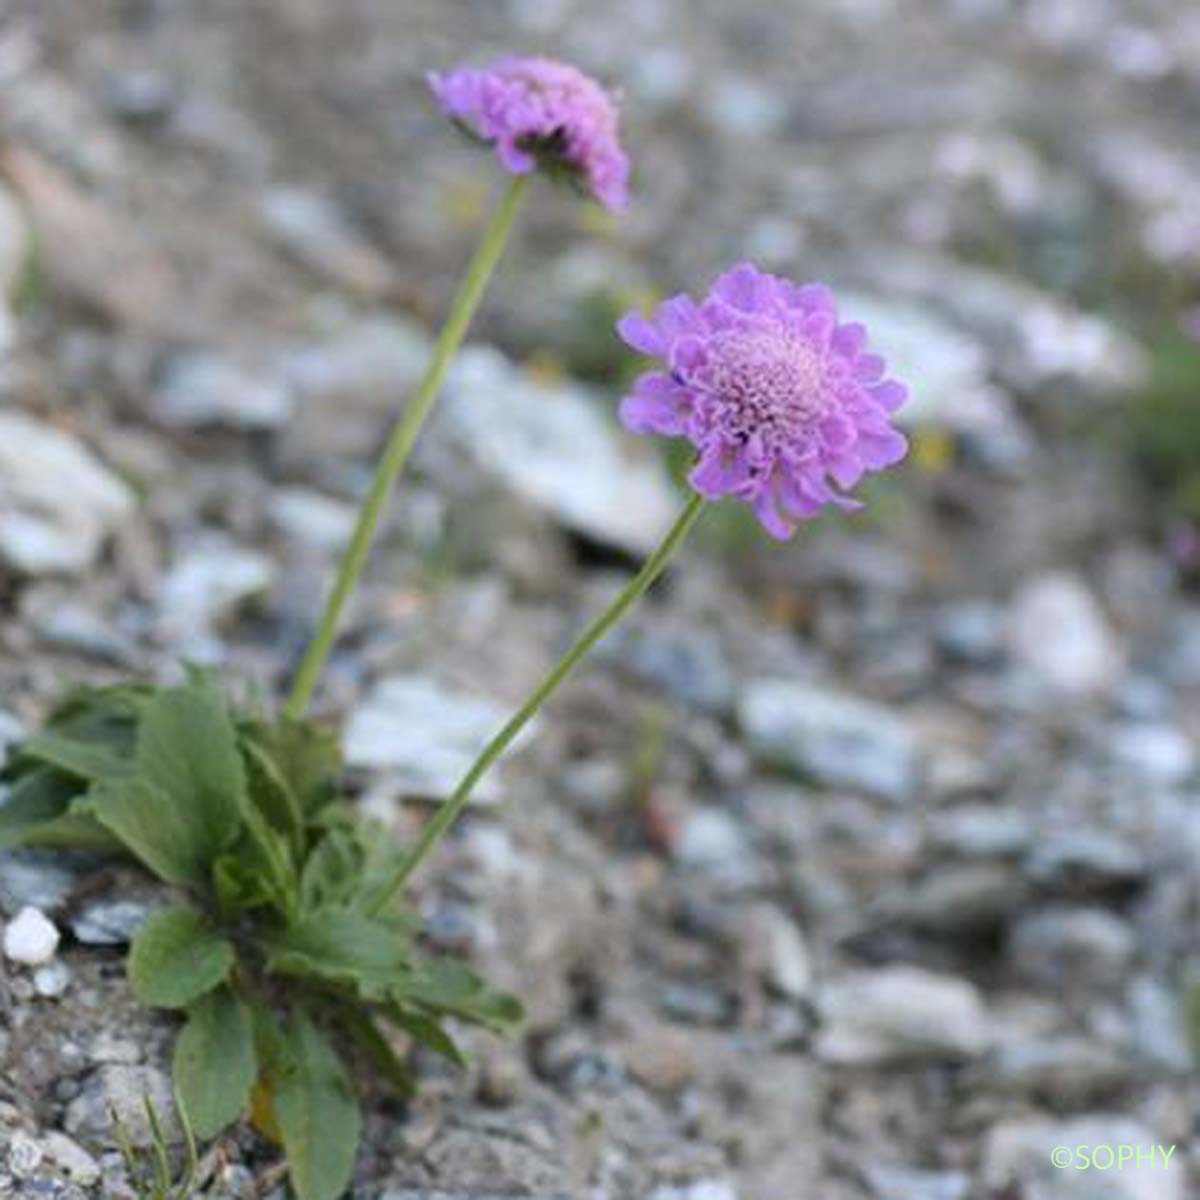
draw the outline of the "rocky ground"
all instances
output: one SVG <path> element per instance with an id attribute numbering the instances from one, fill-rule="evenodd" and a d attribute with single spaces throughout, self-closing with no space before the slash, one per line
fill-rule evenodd
<path id="1" fill-rule="evenodd" d="M 322 697 L 326 713 L 347 720 L 347 754 L 363 804 L 403 835 L 670 519 L 677 503 L 666 462 L 618 435 L 611 414 L 626 364 L 610 333 L 612 313 L 658 288 L 698 287 L 735 257 L 835 282 L 913 389 L 914 456 L 859 521 L 826 521 L 783 550 L 722 510 L 664 585 L 543 719 L 420 888 L 430 943 L 466 953 L 530 1004 L 529 1030 L 513 1045 L 476 1035 L 469 1073 L 427 1064 L 416 1103 L 373 1102 L 354 1195 L 370 1200 L 1181 1200 L 1200 1189 L 1200 1123 L 1187 1011 L 1200 986 L 1200 606 L 1116 437 L 1152 364 L 1154 334 L 1200 301 L 1200 12 L 1171 0 L 609 0 L 353 0 L 0 0 L 0 755 L 69 681 L 171 675 L 181 658 L 217 664 L 241 685 L 280 690 L 303 642 L 384 428 L 424 364 L 430 335 L 498 181 L 493 163 L 459 142 L 423 94 L 424 69 L 530 47 L 571 57 L 623 87 L 638 201 L 619 226 L 542 188 L 401 496 Z M 0 1196 L 129 1196 L 108 1106 L 144 1141 L 143 1094 L 169 1111 L 166 1020 L 133 1007 L 120 950 L 159 896 L 131 870 L 12 852 L 0 858 Z M 283 1196 L 277 1154 L 242 1131 L 205 1152 L 204 1196 Z M 1176 1146 L 1170 1168 L 1079 1173 L 1051 1166 L 1055 1145 Z"/>

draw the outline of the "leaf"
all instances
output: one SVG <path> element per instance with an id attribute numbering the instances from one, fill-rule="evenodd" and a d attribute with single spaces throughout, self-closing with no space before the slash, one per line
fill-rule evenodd
<path id="1" fill-rule="evenodd" d="M 160 691 L 148 702 L 138 732 L 136 756 L 138 774 L 168 793 L 174 804 L 193 815 L 197 841 L 206 847 L 205 862 L 209 862 L 236 837 L 245 795 L 245 777 L 234 726 L 222 698 L 212 685 L 202 683 Z"/>
<path id="2" fill-rule="evenodd" d="M 457 1065 L 465 1068 L 469 1061 L 437 1018 L 398 1004 L 390 1004 L 383 1009 L 383 1013 L 390 1022 L 406 1032 L 418 1042 Z"/>
<path id="3" fill-rule="evenodd" d="M 397 1001 L 417 1004 L 435 1013 L 449 1015 L 502 1032 L 511 1032 L 524 1018 L 524 1009 L 515 997 L 489 988 L 484 981 L 462 962 L 452 959 L 437 959 L 421 963 L 419 968 L 404 985 L 393 993 Z"/>
<path id="4" fill-rule="evenodd" d="M 235 850 L 219 857 L 213 864 L 212 885 L 219 911 L 224 916 L 228 917 L 273 903 L 276 899 L 273 889 L 258 871 L 247 865 Z"/>
<path id="5" fill-rule="evenodd" d="M 48 730 L 33 735 L 21 743 L 17 751 L 22 758 L 45 764 L 86 783 L 106 779 L 118 779 L 130 775 L 134 766 L 130 758 L 121 756 L 105 744 L 66 736 Z"/>
<path id="6" fill-rule="evenodd" d="M 174 803 L 168 793 L 143 779 L 133 778 L 121 781 L 107 780 L 94 784 L 80 806 L 87 815 L 93 816 L 119 839 L 126 849 L 163 880 L 176 885 L 203 884 L 207 875 L 207 847 L 195 841 L 196 826 L 186 811 Z"/>
<path id="7" fill-rule="evenodd" d="M 108 831 L 90 818 L 71 814 L 71 803 L 80 791 L 78 783 L 45 766 L 37 766 L 18 780 L 0 806 L 0 849 L 35 846 L 102 851 L 120 850 L 121 846 Z"/>
<path id="8" fill-rule="evenodd" d="M 235 960 L 234 948 L 203 914 L 190 909 L 173 909 L 154 914 L 135 937 L 129 954 L 128 973 L 133 992 L 141 1002 L 149 1005 L 172 1008 L 185 1007 L 223 983 L 229 975 Z"/>
<path id="9" fill-rule="evenodd" d="M 365 1011 L 349 1005 L 338 1017 L 342 1025 L 362 1051 L 391 1085 L 396 1095 L 402 1099 L 410 1099 L 415 1093 L 415 1081 L 411 1071 Z"/>
<path id="10" fill-rule="evenodd" d="M 176 1041 L 173 1058 L 173 1074 L 180 1101 L 197 1135 L 202 1138 L 214 1137 L 238 1118 L 247 1107 L 258 1070 L 249 1011 L 244 1003 L 227 987 L 220 987 L 192 1004 L 188 1020 Z"/>
<path id="11" fill-rule="evenodd" d="M 296 721 L 285 717 L 272 724 L 259 721 L 245 723 L 242 728 L 243 744 L 250 741 L 269 758 L 299 803 L 305 816 L 314 816 L 337 796 L 336 781 L 341 768 L 340 742 L 337 732 L 306 721 Z"/>
<path id="12" fill-rule="evenodd" d="M 304 846 L 305 822 L 299 799 L 295 794 L 290 783 L 268 750 L 250 738 L 242 738 L 241 747 L 247 773 L 248 795 L 253 805 L 273 829 L 287 836 L 299 850 Z"/>
<path id="13" fill-rule="evenodd" d="M 297 1013 L 290 1023 L 287 1038 L 288 1067 L 273 1083 L 273 1106 L 283 1138 L 294 1188 L 300 1200 L 337 1200 L 349 1185 L 361 1132 L 361 1113 L 344 1065 L 323 1033 L 305 1015 Z"/>
<path id="14" fill-rule="evenodd" d="M 138 731 L 135 757 L 137 775 L 127 779 L 101 779 L 89 792 L 84 809 L 112 831 L 148 867 L 168 883 L 206 885 L 213 860 L 237 838 L 245 792 L 245 780 L 233 725 L 218 694 L 207 684 L 158 691 L 146 702 Z"/>
<path id="15" fill-rule="evenodd" d="M 359 911 L 343 907 L 331 907 L 317 910 L 304 915 L 290 927 L 276 943 L 268 957 L 266 969 L 274 974 L 313 977 L 354 987 L 366 999 L 382 998 L 403 981 L 409 970 L 410 941 L 404 928 L 367 916 Z"/>

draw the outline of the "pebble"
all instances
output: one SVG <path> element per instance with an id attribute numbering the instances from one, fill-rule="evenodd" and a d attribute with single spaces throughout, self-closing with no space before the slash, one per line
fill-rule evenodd
<path id="1" fill-rule="evenodd" d="M 99 1181 L 101 1174 L 100 1166 L 92 1156 L 67 1135 L 57 1131 L 51 1131 L 42 1138 L 42 1146 L 47 1158 L 58 1166 L 72 1182 L 84 1187 L 91 1187 Z"/>
<path id="2" fill-rule="evenodd" d="M 40 967 L 34 971 L 33 978 L 34 987 L 38 995 L 44 998 L 58 998 L 64 995 L 71 982 L 72 974 L 67 964 L 61 961 L 56 961 Z"/>
<path id="3" fill-rule="evenodd" d="M 356 521 L 356 510 L 354 506 L 305 487 L 280 488 L 272 494 L 269 504 L 268 515 L 274 527 L 294 543 L 323 554 L 332 554 L 343 548 L 350 540 Z"/>
<path id="4" fill-rule="evenodd" d="M 1009 623 L 1009 644 L 1014 656 L 1047 691 L 1069 697 L 1085 697 L 1112 689 L 1122 669 L 1122 652 L 1096 601 L 1083 579 L 1067 572 L 1052 572 L 1025 582 L 1014 599 Z"/>
<path id="5" fill-rule="evenodd" d="M 1177 729 L 1163 725 L 1135 724 L 1114 730 L 1107 741 L 1110 751 L 1117 762 L 1133 774 L 1149 782 L 1165 786 L 1175 786 L 1183 783 L 1196 770 L 1197 762 L 1195 747 L 1191 739 Z"/>
<path id="6" fill-rule="evenodd" d="M 738 705 L 739 721 L 755 756 L 768 763 L 796 771 L 829 787 L 854 789 L 898 803 L 912 799 L 920 779 L 921 757 L 916 736 L 904 720 L 882 706 L 831 689 L 783 680 L 758 680 L 745 686 Z"/>
<path id="7" fill-rule="evenodd" d="M 220 426 L 247 431 L 275 429 L 285 424 L 293 412 L 294 398 L 286 385 L 261 367 L 254 367 L 212 352 L 194 351 L 176 355 L 170 361 L 151 401 L 151 411 L 158 422 L 169 429 L 190 429 Z"/>
<path id="8" fill-rule="evenodd" d="M 1022 918 L 1013 928 L 1009 946 L 1009 956 L 1014 969 L 1029 980 L 1056 989 L 1073 986 L 1095 990 L 1113 986 L 1123 981 L 1136 952 L 1137 939 L 1129 923 L 1115 915 L 1098 908 L 1049 907 Z"/>
<path id="9" fill-rule="evenodd" d="M 172 1085 L 168 1075 L 157 1067 L 120 1064 L 109 1064 L 101 1067 L 91 1076 L 81 1092 L 67 1106 L 63 1122 L 66 1133 L 82 1140 L 103 1143 L 111 1136 L 112 1112 L 116 1113 L 134 1146 L 145 1147 L 152 1144 L 153 1132 L 146 1110 L 147 1100 L 154 1106 L 168 1141 L 174 1143 L 182 1136 L 174 1106 Z"/>
<path id="10" fill-rule="evenodd" d="M 70 928 L 76 939 L 85 945 L 114 946 L 128 945 L 158 905 L 157 902 L 130 900 L 111 900 L 105 899 L 86 903 L 70 920 Z"/>
<path id="11" fill-rule="evenodd" d="M 59 931 L 41 910 L 30 906 L 22 909 L 5 929 L 3 945 L 5 956 L 12 961 L 26 966 L 41 966 L 50 962 L 56 953 L 60 939 Z"/>
<path id="12" fill-rule="evenodd" d="M 758 877 L 758 864 L 747 842 L 742 825 L 729 813 L 717 808 L 706 808 L 693 811 L 685 818 L 672 847 L 672 857 L 682 866 L 701 871 L 732 887 L 749 885 Z"/>
<path id="13" fill-rule="evenodd" d="M 0 561 L 25 574 L 79 574 L 94 564 L 107 537 L 130 517 L 134 509 L 134 493 L 77 438 L 19 412 L 0 412 L 0 509 L 5 515 L 0 524 Z M 62 480 L 70 480 L 70 487 L 62 486 Z"/>
<path id="14" fill-rule="evenodd" d="M 810 997 L 813 985 L 813 972 L 809 952 L 801 931 L 793 920 L 777 906 L 765 902 L 752 906 L 738 921 L 738 945 L 744 969 L 762 976 L 777 993 L 791 1000 L 801 1000 Z"/>
<path id="15" fill-rule="evenodd" d="M 983 1054 L 991 1041 L 991 1028 L 979 990 L 968 981 L 910 966 L 899 965 L 854 973 L 829 982 L 817 997 L 823 1024 L 816 1043 L 817 1057 L 837 1065 L 874 1064 L 907 1060 L 929 1061 L 971 1059 Z"/>
<path id="16" fill-rule="evenodd" d="M 266 555 L 239 545 L 220 535 L 213 535 L 178 556 L 161 583 L 157 602 L 159 635 L 172 641 L 188 642 L 207 638 L 251 600 L 270 590 L 277 572 L 274 562 Z"/>
<path id="17" fill-rule="evenodd" d="M 47 850 L 0 850 L 0 910 L 12 917 L 27 905 L 48 912 L 54 912 L 64 904 L 78 882 L 79 870 L 77 865 L 64 860 L 62 856 Z"/>
<path id="18" fill-rule="evenodd" d="M 463 351 L 450 374 L 443 402 L 431 425 L 430 435 L 445 453 L 465 453 L 476 467 L 567 528 L 598 543 L 640 557 L 652 552 L 672 525 L 680 502 L 660 458 L 645 447 L 621 436 L 614 423 L 606 419 L 601 399 L 579 384 L 545 384 L 518 369 L 496 349 L 478 346 Z"/>
<path id="19" fill-rule="evenodd" d="M 345 731 L 344 755 L 347 766 L 386 774 L 389 788 L 396 793 L 441 801 L 448 797 L 481 750 L 511 714 L 508 709 L 489 699 L 452 689 L 429 677 L 401 674 L 379 680 L 350 716 Z M 501 799 L 501 785 L 495 774 L 486 775 L 472 795 L 473 803 L 493 803 Z M 518 748 L 536 733 L 537 722 L 528 725 L 514 745 Z"/>
<path id="20" fill-rule="evenodd" d="M 1024 870 L 1028 878 L 1043 886 L 1057 891 L 1120 890 L 1130 888 L 1145 879 L 1148 868 L 1144 854 L 1119 835 L 1102 830 L 1085 828 L 1045 836 L 1038 841 L 1025 861 Z"/>
<path id="21" fill-rule="evenodd" d="M 18 1179 L 27 1179 L 33 1176 L 40 1166 L 44 1156 L 42 1148 L 36 1140 L 21 1132 L 17 1132 L 12 1135 L 7 1154 L 9 1172 Z"/>

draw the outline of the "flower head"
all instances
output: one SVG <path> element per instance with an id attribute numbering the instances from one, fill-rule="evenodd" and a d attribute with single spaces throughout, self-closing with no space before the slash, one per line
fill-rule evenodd
<path id="1" fill-rule="evenodd" d="M 816 516 L 827 503 L 851 510 L 862 505 L 841 493 L 855 486 L 866 473 L 889 467 L 904 458 L 908 442 L 889 420 L 908 395 L 902 385 L 884 377 L 884 360 L 867 350 L 867 329 L 856 323 L 839 324 L 832 292 L 820 285 L 801 286 L 743 263 L 717 279 L 702 302 L 682 294 L 659 305 L 649 318 L 633 312 L 618 323 L 619 334 L 633 349 L 662 360 L 666 369 L 642 374 L 621 404 L 621 421 L 633 432 L 686 437 L 696 446 L 699 458 L 689 477 L 692 487 L 709 500 L 729 495 L 750 503 L 767 531 L 779 539 L 789 538 L 797 522 Z"/>
<path id="2" fill-rule="evenodd" d="M 447 74 L 431 73 L 427 80 L 445 113 L 484 140 L 495 144 L 500 161 L 512 174 L 530 173 L 541 163 L 566 167 L 601 204 L 614 211 L 628 206 L 629 161 L 619 142 L 617 109 L 614 100 L 596 81 L 571 65 L 545 58 L 508 58 L 483 69 L 459 68 Z"/>

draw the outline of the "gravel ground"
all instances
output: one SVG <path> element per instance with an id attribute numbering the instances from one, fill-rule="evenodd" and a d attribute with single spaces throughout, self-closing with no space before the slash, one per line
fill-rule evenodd
<path id="1" fill-rule="evenodd" d="M 320 699 L 325 714 L 347 722 L 350 782 L 370 811 L 409 836 L 474 748 L 620 582 L 678 503 L 667 462 L 621 436 L 610 416 L 627 363 L 610 332 L 613 313 L 656 290 L 697 289 L 734 258 L 834 282 L 913 388 L 914 455 L 857 521 L 825 520 L 783 550 L 722 509 L 643 608 L 553 706 L 419 886 L 427 936 L 528 1000 L 529 1028 L 512 1044 L 474 1033 L 468 1072 L 421 1061 L 422 1094 L 408 1106 L 373 1097 L 353 1195 L 363 1200 L 1176 1200 L 1200 1193 L 1200 1100 L 1187 1014 L 1200 986 L 1200 606 L 1155 505 L 1113 442 L 1153 361 L 1154 331 L 1200 301 L 1200 14 L 1170 0 L 743 0 L 344 0 L 0 0 L 0 757 L 69 681 L 174 676 L 181 658 L 214 664 L 240 686 L 283 689 L 391 415 L 424 366 L 430 335 L 499 182 L 492 162 L 455 137 L 424 94 L 424 70 L 516 50 L 568 56 L 621 88 L 637 198 L 620 224 L 540 188 L 393 513 Z M 108 1106 L 144 1139 L 143 1094 L 169 1108 L 169 1019 L 135 1008 L 123 979 L 122 947 L 162 896 L 129 868 L 15 852 L 0 855 L 0 1197 L 129 1197 Z M 205 1151 L 202 1196 L 284 1196 L 277 1152 L 243 1129 Z M 1170 1163 L 1094 1173 L 1055 1168 L 1053 1147 L 1175 1147 Z M 16 961 L 44 934 L 32 906 L 61 934 L 41 966 Z"/>

